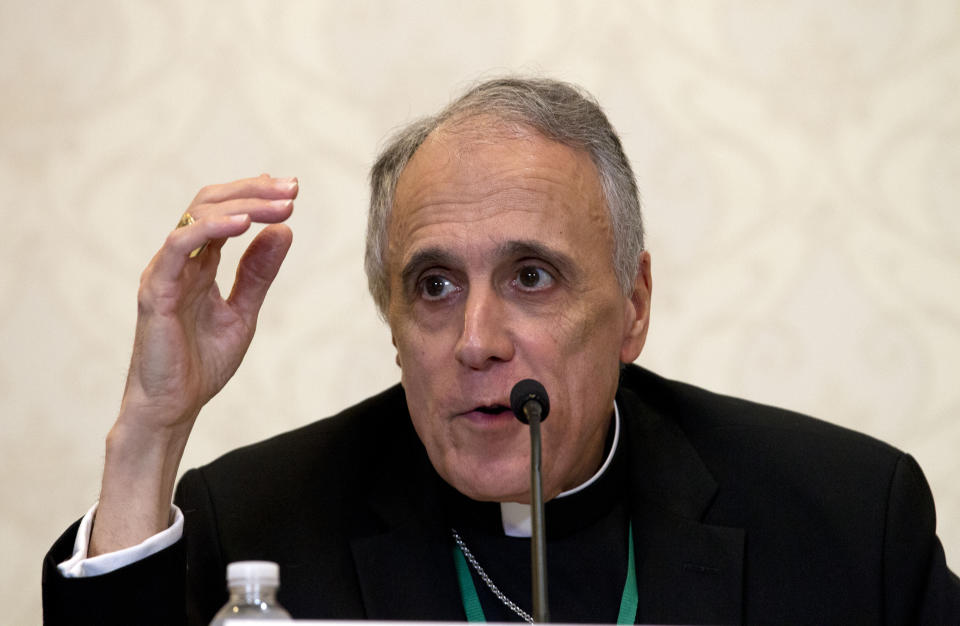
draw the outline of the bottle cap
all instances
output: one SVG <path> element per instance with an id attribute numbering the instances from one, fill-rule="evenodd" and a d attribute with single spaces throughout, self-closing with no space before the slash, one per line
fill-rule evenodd
<path id="1" fill-rule="evenodd" d="M 276 562 L 262 561 L 240 561 L 229 563 L 227 569 L 227 585 L 251 584 L 255 583 L 260 584 L 279 586 L 279 566 Z"/>

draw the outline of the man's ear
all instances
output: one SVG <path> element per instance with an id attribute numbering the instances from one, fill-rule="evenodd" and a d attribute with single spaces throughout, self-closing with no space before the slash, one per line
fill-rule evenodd
<path id="1" fill-rule="evenodd" d="M 397 350 L 397 345 L 396 340 L 393 334 L 391 332 L 391 342 L 394 347 L 396 351 L 395 357 L 395 361 L 398 367 L 402 367 L 400 359 L 399 350 Z"/>
<path id="2" fill-rule="evenodd" d="M 626 304 L 627 308 L 627 323 L 621 348 L 620 359 L 621 363 L 631 363 L 639 356 L 644 345 L 649 325 L 650 308 L 652 289 L 651 260 L 649 252 L 644 251 L 641 256 L 636 277 L 634 281 L 633 290 Z"/>

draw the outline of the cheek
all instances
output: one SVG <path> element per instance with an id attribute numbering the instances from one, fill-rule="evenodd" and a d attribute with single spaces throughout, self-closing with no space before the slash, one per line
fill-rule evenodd
<path id="1" fill-rule="evenodd" d="M 430 387 L 430 381 L 437 379 L 430 374 L 421 357 L 414 358 L 409 352 L 403 352 L 401 356 L 401 381 L 406 397 L 406 402 L 413 426 L 420 439 L 433 457 L 433 449 L 441 435 L 436 429 L 438 424 L 435 417 L 439 410 L 434 405 L 435 390 Z"/>
<path id="2" fill-rule="evenodd" d="M 396 341 L 397 354 L 401 372 L 401 381 L 408 394 L 408 403 L 419 397 L 422 387 L 427 381 L 428 377 L 424 376 L 424 372 L 429 371 L 430 356 L 429 351 L 422 341 L 412 341 L 410 336 L 400 335 Z"/>
<path id="3" fill-rule="evenodd" d="M 394 330 L 394 336 L 400 368 L 401 382 L 404 387 L 410 412 L 415 421 L 425 423 L 429 416 L 438 412 L 437 404 L 442 398 L 441 390 L 449 384 L 449 375 L 452 370 L 449 355 L 453 352 L 445 333 L 426 333 L 413 324 L 408 324 Z M 419 430 L 421 424 L 415 424 Z"/>
<path id="4" fill-rule="evenodd" d="M 401 364 L 402 375 L 413 378 L 415 372 L 424 373 L 436 372 L 442 369 L 444 364 L 449 362 L 455 343 L 455 338 L 451 339 L 451 333 L 442 328 L 435 329 L 427 328 L 411 322 L 407 322 L 401 326 L 395 327 L 393 333 L 394 341 Z"/>
<path id="5" fill-rule="evenodd" d="M 571 364 L 584 360 L 595 361 L 618 360 L 619 343 L 623 322 L 621 318 L 622 307 L 608 299 L 585 299 L 570 307 L 568 312 L 559 316 L 555 323 L 550 325 L 548 330 L 552 343 L 559 348 L 559 356 L 571 360 Z"/>
<path id="6" fill-rule="evenodd" d="M 548 367 L 552 367 L 554 382 L 558 408 L 565 407 L 568 418 L 574 421 L 564 427 L 580 430 L 590 428 L 589 424 L 579 422 L 583 419 L 590 421 L 591 416 L 604 414 L 607 409 L 606 405 L 615 392 L 619 379 L 619 349 L 622 320 L 619 313 L 621 309 L 618 303 L 607 300 L 606 302 L 593 302 L 573 314 L 566 316 L 551 327 L 549 343 L 553 346 L 551 355 L 541 355 L 541 362 L 548 358 Z M 586 434 L 581 431 L 577 436 Z"/>

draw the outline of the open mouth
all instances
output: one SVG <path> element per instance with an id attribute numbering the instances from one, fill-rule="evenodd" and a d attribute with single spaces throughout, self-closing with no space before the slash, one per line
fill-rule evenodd
<path id="1" fill-rule="evenodd" d="M 499 403 L 494 403 L 477 406 L 460 415 L 475 427 L 486 431 L 491 429 L 495 431 L 500 432 L 504 429 L 511 431 L 520 424 L 514 417 L 512 411 L 508 405 Z"/>
<path id="2" fill-rule="evenodd" d="M 493 415 L 497 415 L 502 413 L 506 411 L 510 411 L 511 409 L 505 405 L 499 404 L 493 405 L 476 407 L 474 411 L 486 414 Z"/>

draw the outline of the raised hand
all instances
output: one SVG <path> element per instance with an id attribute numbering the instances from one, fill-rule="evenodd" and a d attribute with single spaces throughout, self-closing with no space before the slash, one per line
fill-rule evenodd
<path id="1" fill-rule="evenodd" d="M 142 275 L 138 297 L 138 315 L 133 353 L 120 413 L 107 439 L 106 459 L 100 501 L 90 545 L 90 556 L 135 544 L 166 527 L 177 470 L 189 433 L 202 406 L 224 386 L 238 367 L 252 339 L 260 308 L 292 242 L 292 232 L 282 222 L 290 216 L 299 187 L 297 180 L 263 176 L 202 188 L 186 211 L 192 223 L 171 232 Z M 270 224 L 255 237 L 240 260 L 231 294 L 224 299 L 215 281 L 222 247 L 228 238 L 244 233 L 253 221 Z M 192 258 L 191 252 L 206 246 Z"/>

